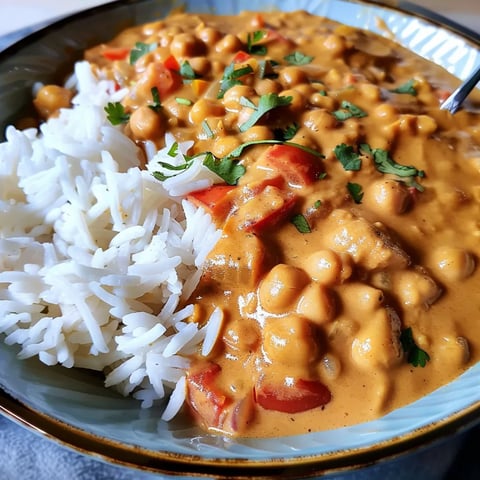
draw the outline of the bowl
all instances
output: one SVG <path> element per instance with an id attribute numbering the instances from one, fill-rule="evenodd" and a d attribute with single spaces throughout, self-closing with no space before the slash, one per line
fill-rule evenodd
<path id="1" fill-rule="evenodd" d="M 321 476 L 329 478 L 385 478 L 391 474 L 398 478 L 440 478 L 447 470 L 461 446 L 462 434 L 480 422 L 480 364 L 476 364 L 454 381 L 419 400 L 374 421 L 328 431 L 279 438 L 237 439 L 207 433 L 186 423 L 166 424 L 156 409 L 142 410 L 136 400 L 124 397 L 104 388 L 102 379 L 85 371 L 46 366 L 35 359 L 20 361 L 16 358 L 17 350 L 1 342 L 0 347 L 0 364 L 7 367 L 0 370 L 0 408 L 3 413 L 26 427 L 77 451 L 117 464 L 170 476 L 229 478 L 303 478 Z M 66 76 L 85 48 L 108 40 L 123 28 L 167 15 L 178 4 L 174 1 L 140 0 L 136 1 L 118 1 L 71 16 L 33 34 L 0 53 L 0 131 L 30 109 L 33 83 L 59 81 Z M 397 8 L 361 1 L 327 0 L 267 1 L 255 3 L 256 10 L 275 8 L 286 10 L 302 9 L 384 35 L 393 35 L 398 42 L 444 67 L 462 80 L 480 64 L 479 36 L 420 8 L 401 2 Z M 187 10 L 225 14 L 250 8 L 249 2 L 240 0 L 230 4 L 213 0 L 201 2 L 191 0 L 184 3 Z"/>

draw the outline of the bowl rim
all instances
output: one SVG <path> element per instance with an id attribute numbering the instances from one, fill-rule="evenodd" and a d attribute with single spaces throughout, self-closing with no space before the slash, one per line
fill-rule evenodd
<path id="1" fill-rule="evenodd" d="M 324 473 L 330 473 L 353 467 L 358 468 L 391 459 L 417 449 L 427 447 L 447 437 L 464 431 L 480 423 L 480 399 L 460 411 L 422 427 L 380 442 L 374 448 L 370 446 L 354 448 L 326 454 L 303 454 L 290 458 L 279 458 L 255 460 L 235 457 L 222 458 L 164 451 L 156 451 L 106 438 L 73 426 L 33 408 L 12 396 L 0 382 L 0 413 L 33 432 L 83 454 L 92 455 L 110 463 L 152 472 L 173 475 L 185 474 L 195 476 L 214 475 L 218 478 L 234 478 L 269 477 L 296 478 L 300 475 L 307 477 Z M 417 17 L 433 25 L 448 30 L 480 49 L 480 34 L 424 7 L 402 0 L 342 0 L 348 2 L 373 6 Z M 0 51 L 0 62 L 50 33 L 75 21 L 109 11 L 114 8 L 147 3 L 152 0 L 115 0 L 106 4 L 95 6 L 64 17 L 31 33 Z"/>

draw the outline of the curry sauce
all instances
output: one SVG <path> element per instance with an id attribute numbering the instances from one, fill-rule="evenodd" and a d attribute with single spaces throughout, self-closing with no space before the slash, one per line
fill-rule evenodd
<path id="1" fill-rule="evenodd" d="M 193 140 L 192 155 L 207 152 L 224 181 L 200 192 L 191 192 L 188 199 L 209 211 L 223 234 L 210 253 L 199 285 L 189 302 L 196 304 L 192 321 L 204 324 L 215 310 L 222 315 L 222 329 L 212 352 L 206 357 L 194 355 L 187 380 L 188 408 L 195 421 L 208 430 L 243 436 L 274 436 L 335 428 L 373 419 L 415 400 L 455 378 L 477 361 L 480 354 L 479 238 L 480 234 L 480 121 L 473 108 L 451 115 L 438 107 L 458 81 L 441 69 L 385 38 L 301 12 L 245 13 L 235 16 L 179 14 L 125 31 L 110 42 L 88 50 L 85 56 L 101 77 L 112 78 L 127 95 L 110 115 L 140 147 L 150 142 L 161 148 L 167 131 L 179 142 Z M 71 100 L 68 95 L 45 88 L 36 98 L 37 109 L 47 116 Z"/>

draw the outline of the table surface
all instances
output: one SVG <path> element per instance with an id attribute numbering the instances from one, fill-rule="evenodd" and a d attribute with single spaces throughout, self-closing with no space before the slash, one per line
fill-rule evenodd
<path id="1" fill-rule="evenodd" d="M 27 430 L 8 419 L 0 416 L 0 480 L 127 480 L 159 480 L 158 476 L 126 469 L 106 464 L 95 459 L 81 455 Z M 0 0 L 0 50 L 37 26 L 57 18 L 82 9 L 106 3 L 113 0 L 14 0 Z M 430 9 L 476 32 L 480 32 L 480 0 L 410 0 L 410 2 Z M 480 478 L 480 460 L 476 448 L 480 442 L 480 426 L 469 433 L 459 457 L 444 480 L 454 479 L 471 480 Z"/>

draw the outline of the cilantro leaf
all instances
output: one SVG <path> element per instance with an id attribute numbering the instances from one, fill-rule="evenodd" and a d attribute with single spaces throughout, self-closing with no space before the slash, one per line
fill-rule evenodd
<path id="1" fill-rule="evenodd" d="M 229 185 L 236 185 L 240 177 L 243 176 L 246 170 L 244 166 L 239 164 L 238 160 L 234 160 L 230 158 L 225 157 L 220 159 L 215 157 L 212 153 L 208 152 L 203 163 L 205 166 L 218 175 Z"/>
<path id="2" fill-rule="evenodd" d="M 360 170 L 361 166 L 361 160 L 359 154 L 355 151 L 353 147 L 343 143 L 338 145 L 334 149 L 334 153 L 336 157 L 340 162 L 346 171 L 356 171 Z"/>
<path id="3" fill-rule="evenodd" d="M 180 70 L 179 72 L 182 77 L 183 78 L 187 80 L 193 80 L 197 78 L 198 78 L 198 76 L 193 69 L 190 64 L 187 60 L 184 60 L 180 66 Z"/>
<path id="4" fill-rule="evenodd" d="M 174 142 L 167 153 L 167 155 L 174 158 L 175 157 L 178 155 L 179 147 L 178 142 Z"/>
<path id="5" fill-rule="evenodd" d="M 361 118 L 367 116 L 367 113 L 349 101 L 343 100 L 340 105 L 340 109 L 337 110 L 331 113 L 337 120 L 342 121 L 353 117 L 357 118 Z"/>
<path id="6" fill-rule="evenodd" d="M 238 85 L 242 83 L 239 79 L 246 74 L 253 73 L 253 69 L 250 65 L 246 65 L 240 68 L 235 69 L 235 65 L 233 62 L 225 68 L 221 81 L 220 89 L 217 95 L 217 98 L 220 99 L 224 97 L 225 92 L 233 86 Z"/>
<path id="7" fill-rule="evenodd" d="M 159 92 L 157 87 L 152 87 L 151 92 L 153 100 L 153 104 L 148 105 L 149 108 L 156 112 L 158 112 L 162 107 Z"/>
<path id="8" fill-rule="evenodd" d="M 311 233 L 311 228 L 307 220 L 303 214 L 297 214 L 292 217 L 291 222 L 296 228 L 300 233 Z"/>
<path id="9" fill-rule="evenodd" d="M 274 134 L 275 138 L 281 141 L 286 141 L 290 140 L 295 136 L 299 129 L 299 125 L 295 122 L 288 126 L 284 129 L 279 128 L 274 130 Z"/>
<path id="10" fill-rule="evenodd" d="M 296 51 L 284 57 L 284 61 L 285 59 L 289 64 L 294 65 L 305 65 L 311 63 L 314 57 L 312 56 L 305 55 L 298 51 Z"/>
<path id="11" fill-rule="evenodd" d="M 293 99 L 291 96 L 280 96 L 276 93 L 272 92 L 267 94 L 261 95 L 258 105 L 247 121 L 246 121 L 239 127 L 241 132 L 244 132 L 250 128 L 264 115 L 271 110 L 276 108 L 290 105 Z"/>
<path id="12" fill-rule="evenodd" d="M 132 65 L 136 63 L 141 57 L 150 52 L 154 51 L 158 47 L 157 43 L 153 43 L 149 44 L 141 42 L 136 42 L 134 48 L 130 51 L 129 62 Z"/>
<path id="13" fill-rule="evenodd" d="M 259 30 L 252 34 L 248 32 L 247 39 L 247 52 L 251 54 L 261 55 L 265 55 L 267 52 L 267 47 L 264 45 L 258 45 L 258 41 L 259 42 L 267 36 L 267 32 Z"/>
<path id="14" fill-rule="evenodd" d="M 277 61 L 271 60 L 259 60 L 258 63 L 258 68 L 257 72 L 260 79 L 269 78 L 277 78 L 279 74 L 274 71 L 274 67 L 278 65 Z"/>
<path id="15" fill-rule="evenodd" d="M 360 184 L 348 182 L 347 185 L 347 189 L 350 195 L 356 204 L 360 204 L 362 202 L 363 196 L 364 195 L 362 186 Z"/>
<path id="16" fill-rule="evenodd" d="M 417 91 L 415 87 L 416 83 L 415 79 L 411 79 L 394 89 L 390 90 L 393 93 L 404 94 L 408 94 L 413 96 L 417 96 Z"/>
<path id="17" fill-rule="evenodd" d="M 403 349 L 407 356 L 407 361 L 415 367 L 421 366 L 422 368 L 425 367 L 430 358 L 429 354 L 425 351 L 416 345 L 413 336 L 412 328 L 410 327 L 405 329 L 401 332 L 400 339 L 401 344 Z"/>
<path id="18" fill-rule="evenodd" d="M 423 170 L 419 170 L 412 166 L 407 166 L 399 164 L 390 157 L 388 152 L 382 149 L 372 149 L 373 159 L 377 170 L 382 173 L 393 174 L 402 177 L 415 177 L 417 176 L 422 178 L 425 174 Z"/>
<path id="19" fill-rule="evenodd" d="M 109 102 L 104 108 L 105 113 L 106 111 L 108 121 L 113 125 L 118 125 L 124 123 L 128 123 L 130 116 L 125 110 L 124 106 L 119 102 Z"/>
<path id="20" fill-rule="evenodd" d="M 207 121 L 205 118 L 202 122 L 202 128 L 208 138 L 214 138 L 214 133 Z"/>

